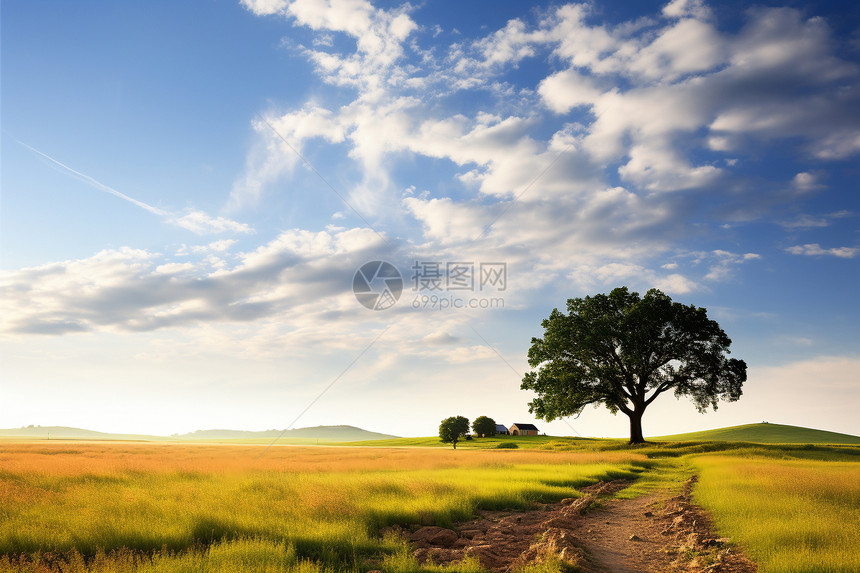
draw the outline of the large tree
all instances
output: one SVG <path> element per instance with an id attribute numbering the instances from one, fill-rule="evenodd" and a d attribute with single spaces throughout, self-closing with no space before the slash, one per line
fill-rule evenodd
<path id="1" fill-rule="evenodd" d="M 469 420 L 461 415 L 447 418 L 440 423 L 439 434 L 442 442 L 447 443 L 452 443 L 455 450 L 456 445 L 460 438 L 468 432 L 469 428 Z"/>
<path id="2" fill-rule="evenodd" d="M 496 423 L 493 419 L 486 416 L 480 416 L 474 420 L 472 424 L 472 428 L 476 435 L 484 437 L 491 437 L 496 435 Z"/>
<path id="3" fill-rule="evenodd" d="M 679 304 L 657 289 L 649 290 L 644 297 L 621 286 L 610 293 L 567 300 L 567 315 L 556 309 L 541 323 L 545 331 L 543 338 L 533 338 L 528 357 L 533 370 L 524 376 L 521 388 L 536 391 L 537 397 L 529 403 L 530 412 L 547 421 L 580 413 L 588 405 L 604 405 L 614 414 L 620 411 L 630 418 L 630 443 L 643 443 L 642 416 L 646 409 L 658 396 L 671 389 L 677 397 L 688 396 L 700 412 L 705 412 L 709 406 L 716 409 L 718 400 L 736 401 L 740 398 L 746 375 L 745 361 L 727 357 L 731 340 L 715 321 L 708 319 L 706 309 Z"/>

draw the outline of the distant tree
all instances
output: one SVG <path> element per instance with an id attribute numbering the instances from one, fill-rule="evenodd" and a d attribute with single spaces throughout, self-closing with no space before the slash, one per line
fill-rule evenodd
<path id="1" fill-rule="evenodd" d="M 448 417 L 440 423 L 439 430 L 439 435 L 443 443 L 452 443 L 455 450 L 456 445 L 460 438 L 468 432 L 469 426 L 469 420 L 462 416 Z"/>
<path id="2" fill-rule="evenodd" d="M 477 436 L 494 436 L 496 432 L 496 423 L 493 419 L 486 416 L 480 416 L 474 420 L 472 424 L 472 429 Z"/>
<path id="3" fill-rule="evenodd" d="M 656 288 L 648 291 L 644 297 L 621 286 L 610 293 L 567 300 L 568 315 L 555 309 L 543 323 L 544 338 L 533 338 L 528 363 L 537 370 L 525 374 L 521 388 L 535 391 L 538 395 L 529 405 L 530 412 L 547 421 L 580 413 L 589 404 L 604 405 L 615 415 L 619 410 L 630 418 L 630 443 L 643 443 L 642 418 L 645 409 L 662 393 L 672 389 L 676 397 L 688 396 L 702 413 L 710 406 L 716 409 L 718 400 L 737 401 L 742 394 L 742 386 L 747 377 L 745 361 L 727 358 L 731 341 L 715 321 L 708 319 L 705 309 L 676 303 Z"/>

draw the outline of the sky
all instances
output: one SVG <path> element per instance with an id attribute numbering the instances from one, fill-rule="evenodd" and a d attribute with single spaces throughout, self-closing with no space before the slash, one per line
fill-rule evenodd
<path id="1" fill-rule="evenodd" d="M 748 362 L 743 398 L 703 415 L 688 401 L 664 394 L 644 414 L 645 437 L 764 421 L 860 434 L 860 307 L 856 298 L 860 278 L 860 8 L 848 2 L 628 1 L 530 3 L 481 0 L 467 3 L 346 0 L 205 0 L 143 2 L 8 0 L 2 3 L 0 258 L 0 428 L 34 424 L 165 435 L 212 428 L 257 430 L 341 424 L 404 436 L 434 435 L 443 417 L 488 415 L 500 423 L 530 422 L 551 435 L 628 436 L 628 418 L 588 406 L 578 417 L 546 423 L 527 411 L 533 395 L 520 389 L 532 337 L 542 335 L 541 321 L 569 299 L 626 287 L 641 293 L 657 287 L 679 302 L 704 307 L 732 339 L 732 356 Z"/>

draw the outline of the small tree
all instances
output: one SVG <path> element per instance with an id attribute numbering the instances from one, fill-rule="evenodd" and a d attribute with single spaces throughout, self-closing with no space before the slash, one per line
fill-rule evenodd
<path id="1" fill-rule="evenodd" d="M 461 415 L 447 418 L 440 423 L 439 430 L 439 435 L 443 443 L 452 443 L 455 450 L 459 439 L 467 433 L 469 428 L 469 420 Z"/>
<path id="2" fill-rule="evenodd" d="M 496 423 L 493 419 L 486 416 L 480 416 L 474 420 L 472 424 L 472 428 L 476 435 L 484 437 L 496 435 Z"/>
<path id="3" fill-rule="evenodd" d="M 545 331 L 543 338 L 533 338 L 528 361 L 536 370 L 525 375 L 521 388 L 536 391 L 537 396 L 529 405 L 530 412 L 547 421 L 580 413 L 587 404 L 605 405 L 613 414 L 620 411 L 630 418 L 630 443 L 643 443 L 642 418 L 645 409 L 661 394 L 671 390 L 677 397 L 688 396 L 702 413 L 710 406 L 716 409 L 718 400 L 737 401 L 742 394 L 742 386 L 747 377 L 745 361 L 727 357 L 731 340 L 715 321 L 708 319 L 706 309 L 678 304 L 656 288 L 648 291 L 644 297 L 621 286 L 610 293 L 567 300 L 568 315 L 555 309 L 542 324 Z"/>

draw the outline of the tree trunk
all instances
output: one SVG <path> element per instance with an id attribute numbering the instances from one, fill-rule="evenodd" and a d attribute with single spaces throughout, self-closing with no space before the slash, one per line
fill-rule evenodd
<path id="1" fill-rule="evenodd" d="M 642 419 L 643 411 L 634 411 L 629 415 L 630 421 L 630 444 L 640 444 L 645 443 L 642 430 Z"/>
<path id="2" fill-rule="evenodd" d="M 453 449 L 456 450 L 457 445 L 457 441 L 455 438 L 452 442 L 453 444 Z"/>

